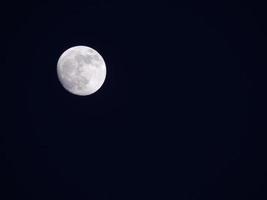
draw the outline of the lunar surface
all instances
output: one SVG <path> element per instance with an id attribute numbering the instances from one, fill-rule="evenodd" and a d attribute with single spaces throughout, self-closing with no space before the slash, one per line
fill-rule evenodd
<path id="1" fill-rule="evenodd" d="M 71 93 L 77 95 L 84 96 L 92 94 L 99 90 L 103 84 L 105 80 L 106 74 L 106 66 L 104 60 L 100 54 L 95 50 L 89 47 L 85 46 L 76 46 L 66 50 L 60 57 L 57 64 L 57 72 L 59 80 L 64 88 Z"/>

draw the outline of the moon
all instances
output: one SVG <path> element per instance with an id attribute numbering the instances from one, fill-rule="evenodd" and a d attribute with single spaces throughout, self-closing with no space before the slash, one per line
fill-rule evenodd
<path id="1" fill-rule="evenodd" d="M 106 65 L 103 58 L 97 51 L 92 48 L 85 46 L 75 46 L 68 49 L 64 52 L 62 54 L 59 58 L 57 64 L 57 74 L 60 82 L 65 89 L 69 92 L 75 95 L 83 96 L 90 95 L 94 93 L 100 89 L 104 82 L 106 77 Z"/>

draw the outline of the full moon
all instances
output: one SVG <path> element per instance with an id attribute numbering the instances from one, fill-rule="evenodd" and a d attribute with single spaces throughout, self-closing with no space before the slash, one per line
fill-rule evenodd
<path id="1" fill-rule="evenodd" d="M 62 54 L 59 58 L 57 65 L 57 74 L 60 82 L 65 89 L 71 93 L 77 95 L 84 96 L 92 94 L 99 90 L 103 84 L 105 80 L 106 74 L 106 65 L 103 58 L 97 51 L 92 48 L 85 46 L 76 46 L 68 49 L 64 52 Z"/>

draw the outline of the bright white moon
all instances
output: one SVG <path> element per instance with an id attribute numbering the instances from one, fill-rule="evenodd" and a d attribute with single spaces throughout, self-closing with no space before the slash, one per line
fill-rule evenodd
<path id="1" fill-rule="evenodd" d="M 104 60 L 100 54 L 95 50 L 89 47 L 85 46 L 76 46 L 66 50 L 60 57 L 57 64 L 57 72 L 59 80 L 65 89 L 71 93 L 77 95 L 83 96 L 92 94 L 99 90 L 103 84 L 105 80 L 106 74 L 106 66 Z"/>

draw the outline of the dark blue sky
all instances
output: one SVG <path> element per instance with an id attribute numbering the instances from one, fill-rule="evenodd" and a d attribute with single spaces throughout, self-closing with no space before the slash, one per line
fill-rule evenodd
<path id="1" fill-rule="evenodd" d="M 266 148 L 264 143 L 266 130 L 264 124 L 266 117 L 265 95 L 266 37 L 266 15 L 262 5 L 243 2 L 217 3 L 192 1 L 186 4 L 164 3 L 120 3 L 102 1 L 70 2 L 29 3 L 21 2 L 7 4 L 3 13 L 3 66 L 11 70 L 13 81 L 8 90 L 12 92 L 4 109 L 11 120 L 7 127 L 1 134 L 1 178 L 2 188 L 0 194 L 2 199 L 99 199 L 103 200 L 134 199 L 206 199 L 264 199 L 266 195 Z M 107 78 L 100 91 L 90 96 L 83 97 L 75 96 L 64 90 L 57 79 L 56 64 L 59 57 L 64 50 L 77 45 L 85 45 L 94 48 L 104 57 L 107 68 Z M 10 75 L 3 76 L 9 80 Z"/>

